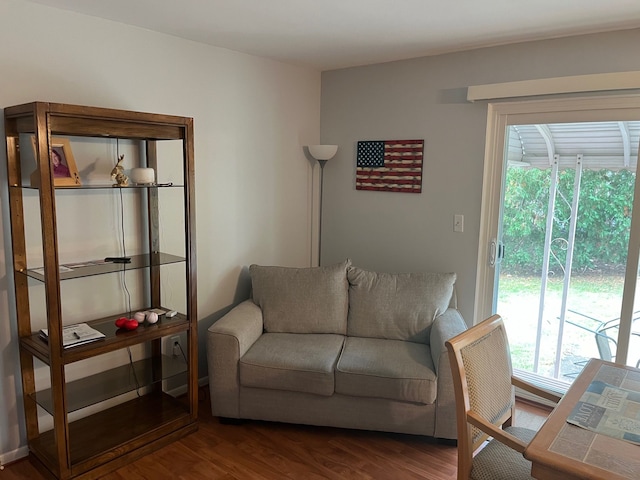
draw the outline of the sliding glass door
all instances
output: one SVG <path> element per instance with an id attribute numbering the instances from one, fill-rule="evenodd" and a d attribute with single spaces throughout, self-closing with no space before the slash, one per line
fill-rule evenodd
<path id="1" fill-rule="evenodd" d="M 618 340 L 634 198 L 637 155 L 626 154 L 632 147 L 637 153 L 640 122 L 588 122 L 567 124 L 511 125 L 507 127 L 506 171 L 502 199 L 501 238 L 502 254 L 496 269 L 497 310 L 505 320 L 512 346 L 514 367 L 557 379 L 571 381 L 590 357 L 615 360 Z"/>
<path id="2" fill-rule="evenodd" d="M 636 172 L 640 131 L 640 101 L 632 108 L 612 109 L 591 99 L 582 104 L 578 113 L 564 101 L 552 107 L 552 102 L 524 102 L 517 104 L 501 104 L 494 112 L 490 106 L 487 155 L 493 154 L 492 165 L 485 165 L 485 191 L 483 195 L 483 228 L 481 240 L 476 322 L 493 312 L 502 315 L 509 333 L 514 367 L 554 381 L 571 382 L 589 358 L 596 357 L 633 365 L 640 362 L 640 320 L 633 326 L 640 313 L 640 299 L 637 293 L 640 215 L 633 216 L 638 202 Z"/>

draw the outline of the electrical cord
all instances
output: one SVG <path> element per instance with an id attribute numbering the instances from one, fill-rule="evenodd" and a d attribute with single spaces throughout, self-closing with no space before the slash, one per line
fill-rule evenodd
<path id="1" fill-rule="evenodd" d="M 128 353 L 130 366 L 136 388 L 136 393 L 139 398 L 140 396 L 140 385 L 135 369 L 132 357 L 132 355 L 130 347 L 127 347 L 127 351 Z"/>
<path id="2" fill-rule="evenodd" d="M 119 192 L 120 208 L 120 219 L 122 247 L 122 252 L 123 256 L 126 256 L 125 230 L 123 197 L 122 188 L 118 188 Z M 132 315 L 131 302 L 131 296 L 126 281 L 126 265 L 122 263 L 121 278 L 121 282 L 127 297 L 127 304 L 128 316 L 130 319 Z M 127 347 L 129 362 L 136 388 L 136 393 L 139 398 L 140 396 L 140 384 L 136 373 L 131 350 L 130 347 Z M 117 158 L 120 158 L 119 147 L 119 139 L 116 139 L 116 152 Z"/>
<path id="3" fill-rule="evenodd" d="M 124 214 L 123 197 L 122 188 L 118 188 L 119 192 L 120 206 L 120 214 L 122 249 L 122 255 L 126 258 L 125 228 L 124 219 Z M 130 319 L 132 315 L 131 302 L 131 296 L 128 288 L 126 282 L 126 264 L 122 264 L 121 277 L 122 285 L 127 296 L 127 305 L 128 315 Z M 117 158 L 120 158 L 119 147 L 119 139 L 116 139 L 116 152 Z"/>
<path id="4" fill-rule="evenodd" d="M 186 364 L 187 362 L 188 364 L 186 356 L 181 344 L 178 342 L 176 343 L 179 348 L 183 358 Z"/>
<path id="5" fill-rule="evenodd" d="M 126 264 L 122 264 L 121 279 L 122 285 L 127 297 L 127 305 L 128 315 L 130 319 L 132 315 L 131 302 L 131 296 L 126 281 Z M 122 250 L 124 256 L 126 257 L 125 233 L 124 222 L 123 194 L 121 188 L 119 188 L 120 199 L 121 219 Z"/>

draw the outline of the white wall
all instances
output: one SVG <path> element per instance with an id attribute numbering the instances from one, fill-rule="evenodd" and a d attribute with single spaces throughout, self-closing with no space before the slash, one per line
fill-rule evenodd
<path id="1" fill-rule="evenodd" d="M 136 28 L 16 0 L 0 0 L 0 108 L 36 100 L 97 106 L 195 117 L 196 198 L 198 273 L 198 310 L 200 322 L 200 376 L 205 375 L 204 340 L 206 329 L 230 305 L 248 292 L 242 267 L 253 263 L 308 266 L 312 257 L 311 242 L 312 164 L 306 159 L 301 146 L 319 141 L 320 93 L 320 73 L 226 50 L 207 46 Z M 16 339 L 15 312 L 13 305 L 5 157 L 4 146 L 0 154 L 0 198 L 3 232 L 0 243 L 0 347 L 0 461 L 9 461 L 24 451 L 25 439 Z"/>
<path id="2" fill-rule="evenodd" d="M 375 65 L 324 72 L 322 79 L 321 142 L 339 145 L 338 155 L 325 168 L 323 223 L 323 262 L 328 264 L 349 257 L 361 267 L 386 271 L 455 271 L 458 275 L 457 287 L 460 309 L 467 322 L 472 321 L 476 277 L 487 104 L 466 102 L 466 86 L 574 75 L 640 70 L 640 56 L 636 50 L 640 40 L 640 29 L 620 32 L 525 43 Z M 362 140 L 417 139 L 425 139 L 422 194 L 356 191 L 355 186 L 356 142 Z M 453 232 L 454 214 L 464 214 L 464 233 Z"/>

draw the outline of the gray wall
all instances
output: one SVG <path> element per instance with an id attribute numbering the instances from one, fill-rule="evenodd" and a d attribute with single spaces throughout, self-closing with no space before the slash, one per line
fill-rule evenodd
<path id="1" fill-rule="evenodd" d="M 357 266 L 384 271 L 453 271 L 458 273 L 457 287 L 460 309 L 468 323 L 472 319 L 475 292 L 487 104 L 466 102 L 466 87 L 473 85 L 586 74 L 640 70 L 640 29 L 518 44 L 383 64 L 324 72 L 322 76 L 321 120 L 321 142 L 340 145 L 338 153 L 325 169 L 323 225 L 323 264 L 331 264 L 349 256 Z M 415 139 L 425 139 L 425 161 L 423 169 L 423 192 L 419 194 L 356 191 L 355 186 L 355 148 L 358 140 Z M 453 214 L 464 214 L 464 233 L 453 232 Z"/>

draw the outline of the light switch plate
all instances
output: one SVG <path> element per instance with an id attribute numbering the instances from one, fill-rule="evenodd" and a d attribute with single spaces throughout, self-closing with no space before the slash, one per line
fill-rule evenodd
<path id="1" fill-rule="evenodd" d="M 463 232 L 464 230 L 464 215 L 460 214 L 456 214 L 455 216 L 454 214 L 454 228 L 453 228 L 455 232 Z"/>

